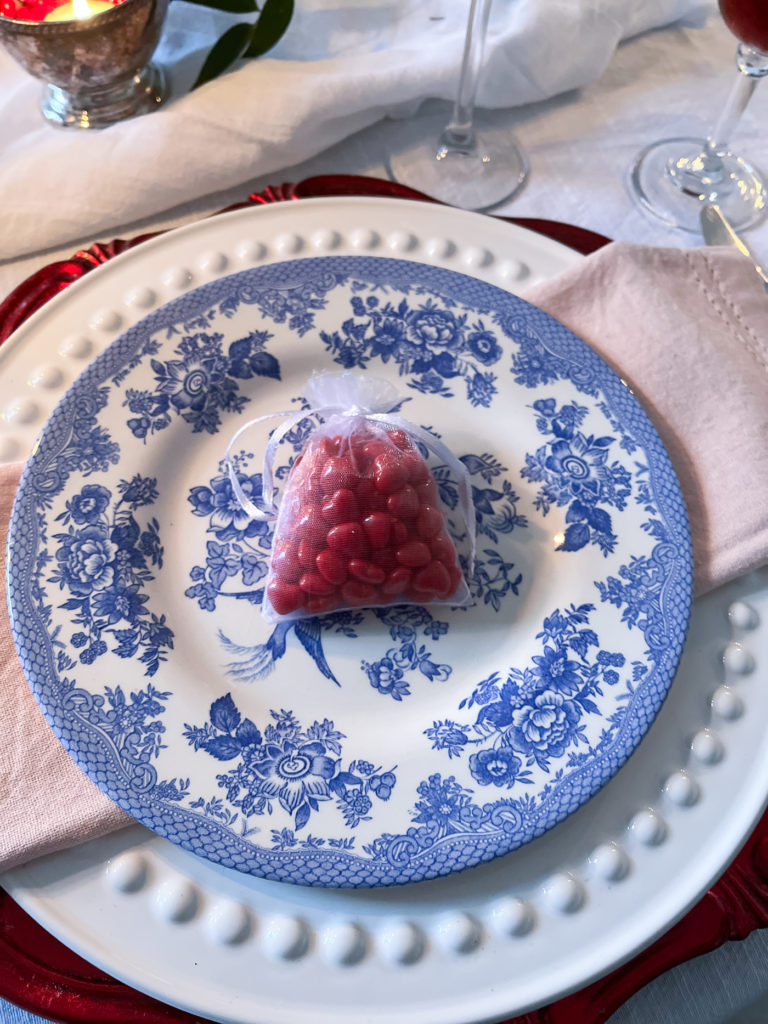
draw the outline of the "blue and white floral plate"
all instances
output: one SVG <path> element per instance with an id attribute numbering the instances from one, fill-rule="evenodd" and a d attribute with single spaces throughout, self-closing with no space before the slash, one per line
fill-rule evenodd
<path id="1" fill-rule="evenodd" d="M 503 290 L 458 273 L 410 261 L 364 257 L 326 257 L 258 267 L 209 283 L 156 310 L 119 337 L 76 381 L 49 419 L 22 477 L 9 533 L 9 594 L 15 639 L 26 675 L 47 719 L 75 761 L 108 795 L 144 824 L 204 858 L 267 878 L 320 886 L 377 886 L 421 880 L 472 866 L 514 849 L 541 834 L 587 801 L 625 762 L 659 710 L 681 655 L 691 602 L 691 543 L 679 486 L 662 444 L 631 392 L 595 353 L 554 320 Z M 245 419 L 292 406 L 313 370 L 363 367 L 396 381 L 408 400 L 403 414 L 438 433 L 463 459 L 473 483 L 478 535 L 473 609 L 379 609 L 269 626 L 258 612 L 270 549 L 270 530 L 242 515 L 221 462 L 228 439 Z M 243 450 L 237 464 L 245 490 L 259 487 L 258 458 Z M 456 488 L 445 467 L 432 465 L 446 506 L 456 508 Z M 298 427 L 284 453 L 284 475 L 307 435 Z"/>

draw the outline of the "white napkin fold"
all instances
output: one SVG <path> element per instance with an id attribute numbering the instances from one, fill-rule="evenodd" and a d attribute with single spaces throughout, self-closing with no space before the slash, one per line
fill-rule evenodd
<path id="1" fill-rule="evenodd" d="M 411 114 L 422 99 L 454 98 L 470 0 L 297 0 L 295 16 L 286 36 L 268 56 L 251 62 L 191 93 L 187 92 L 208 49 L 229 19 L 197 5 L 174 0 L 156 57 L 170 72 L 173 100 L 151 114 L 98 132 L 60 131 L 43 122 L 36 105 L 40 87 L 0 47 L 0 260 L 101 234 L 304 160 L 388 114 Z M 493 3 L 479 104 L 499 109 L 541 100 L 597 79 L 620 41 L 650 28 L 697 17 L 712 7 L 713 0 L 500 0 Z"/>

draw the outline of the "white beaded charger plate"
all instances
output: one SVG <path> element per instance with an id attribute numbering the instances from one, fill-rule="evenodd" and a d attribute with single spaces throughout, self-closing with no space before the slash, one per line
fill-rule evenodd
<path id="1" fill-rule="evenodd" d="M 136 828 L 16 871 L 3 881 L 21 903 L 65 941 L 118 977 L 163 999 L 221 1020 L 361 1019 L 470 1020 L 503 1016 L 548 1000 L 602 972 L 649 941 L 687 907 L 723 867 L 748 832 L 764 802 L 767 766 L 759 744 L 759 692 L 752 693 L 750 672 L 761 653 L 764 579 L 757 579 L 698 603 L 689 652 L 661 715 L 631 761 L 599 795 L 556 829 L 510 856 L 455 877 L 394 890 L 364 893 L 299 890 L 217 869 Z M 474 277 L 495 273 L 502 253 L 531 264 L 539 277 L 575 258 L 555 244 L 472 215 L 400 203 L 322 200 L 302 204 L 299 235 L 296 207 L 240 213 L 165 237 L 147 257 L 131 253 L 73 288 L 22 330 L 3 356 L 3 389 L 10 407 L 44 403 L 16 384 L 27 377 L 24 361 L 67 363 L 52 354 L 63 332 L 65 351 L 82 351 L 99 329 L 88 330 L 89 313 L 114 334 L 125 322 L 124 294 L 145 296 L 168 266 L 176 283 L 188 278 L 182 258 L 205 251 L 205 267 L 230 259 L 245 231 L 295 247 L 310 238 L 333 239 L 336 251 L 358 252 L 359 241 L 412 238 L 418 253 L 439 231 L 445 251 L 463 255 L 462 239 L 483 239 L 485 270 L 472 269 Z M 105 908 L 122 923 L 106 940 L 100 929 Z M 243 966 L 255 953 L 263 959 L 257 985 Z M 714 814 L 719 818 L 718 838 L 701 851 Z M 349 970 L 340 990 L 327 968 Z M 703 694 L 712 699 L 712 714 L 704 713 Z M 5 427 L 21 432 L 12 414 Z M 733 628 L 724 613 L 732 606 Z"/>

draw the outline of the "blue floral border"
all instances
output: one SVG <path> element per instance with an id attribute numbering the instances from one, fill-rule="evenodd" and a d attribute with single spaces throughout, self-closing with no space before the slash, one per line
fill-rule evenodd
<path id="1" fill-rule="evenodd" d="M 13 632 L 22 667 L 45 717 L 73 759 L 107 795 L 145 825 L 191 851 L 226 866 L 274 880 L 321 886 L 364 887 L 399 884 L 431 878 L 493 859 L 541 835 L 589 799 L 626 761 L 655 717 L 673 680 L 684 644 L 690 612 L 692 581 L 692 557 L 687 514 L 676 475 L 661 441 L 641 406 L 606 363 L 581 340 L 540 310 L 495 287 L 461 274 L 406 261 L 377 258 L 336 257 L 289 261 L 236 274 L 245 287 L 252 281 L 262 287 L 300 285 L 321 271 L 408 288 L 419 285 L 513 320 L 522 313 L 546 350 L 562 360 L 575 387 L 592 395 L 599 388 L 609 409 L 645 450 L 649 467 L 648 485 L 678 557 L 670 563 L 661 598 L 669 644 L 635 692 L 614 743 L 594 760 L 569 774 L 541 803 L 534 818 L 512 829 L 501 818 L 491 832 L 448 835 L 423 851 L 394 849 L 387 861 L 367 859 L 339 849 L 265 850 L 233 835 L 227 828 L 152 791 L 152 780 L 141 773 L 129 774 L 103 735 L 71 699 L 72 691 L 60 677 L 56 638 L 50 635 L 41 595 L 35 591 L 34 569 L 45 503 L 66 481 L 55 461 L 70 440 L 77 419 L 98 389 L 134 358 L 149 333 L 196 316 L 215 302 L 226 279 L 212 282 L 164 306 L 127 331 L 86 369 L 54 410 L 23 473 L 15 501 L 8 537 L 7 582 Z"/>

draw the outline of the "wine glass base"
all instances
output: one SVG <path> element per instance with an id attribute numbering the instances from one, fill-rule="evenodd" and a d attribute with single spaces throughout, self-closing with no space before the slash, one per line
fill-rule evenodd
<path id="1" fill-rule="evenodd" d="M 657 142 L 642 150 L 629 170 L 629 192 L 645 211 L 669 225 L 700 235 L 700 214 L 705 205 L 717 204 L 733 228 L 740 231 L 753 226 L 765 217 L 768 200 L 763 179 L 759 172 L 742 158 L 732 153 L 719 154 L 723 169 L 715 178 L 705 175 L 700 158 L 707 147 L 704 139 L 682 137 Z"/>
<path id="2" fill-rule="evenodd" d="M 392 180 L 423 192 L 433 198 L 457 207 L 473 210 L 483 210 L 497 205 L 515 195 L 526 181 L 529 169 L 528 161 L 509 129 L 506 119 L 487 112 L 478 112 L 475 119 L 474 145 L 464 147 L 443 145 L 441 139 L 449 116 L 444 112 L 414 118 L 406 123 L 398 123 L 397 151 L 388 153 L 387 172 Z"/>
<path id="3" fill-rule="evenodd" d="M 103 128 L 115 123 L 154 110 L 167 96 L 166 78 L 163 69 L 149 62 L 134 78 L 111 85 L 89 88 L 70 92 L 48 83 L 45 87 L 40 102 L 41 110 L 46 119 L 60 127 L 89 128 Z"/>

